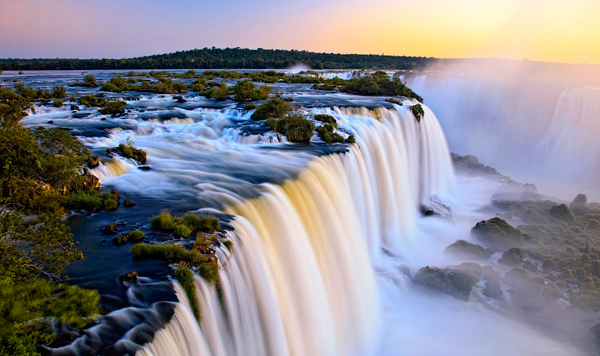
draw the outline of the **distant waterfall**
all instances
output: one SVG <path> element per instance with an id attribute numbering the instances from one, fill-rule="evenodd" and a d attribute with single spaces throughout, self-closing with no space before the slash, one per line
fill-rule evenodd
<path id="1" fill-rule="evenodd" d="M 218 251 L 219 260 L 223 266 L 220 276 L 223 307 L 214 287 L 197 277 L 198 297 L 204 318 L 199 329 L 187 305 L 186 298 L 176 283 L 176 290 L 182 302 L 175 312 L 174 320 L 137 354 L 146 356 L 175 355 L 377 355 L 377 341 L 381 334 L 381 308 L 374 274 L 383 250 L 396 255 L 401 253 L 403 244 L 414 237 L 413 231 L 418 205 L 429 200 L 432 195 L 442 195 L 452 186 L 453 171 L 445 139 L 435 116 L 425 107 L 425 117 L 418 123 L 407 106 L 398 106 L 396 110 L 354 108 L 315 109 L 336 116 L 340 129 L 355 133 L 357 140 L 348 153 L 315 158 L 296 180 L 288 180 L 282 186 L 267 184 L 261 197 L 246 201 L 232 199 L 226 212 L 237 216 L 231 225 L 236 229 L 228 234 L 235 244 L 233 255 L 224 249 Z"/>

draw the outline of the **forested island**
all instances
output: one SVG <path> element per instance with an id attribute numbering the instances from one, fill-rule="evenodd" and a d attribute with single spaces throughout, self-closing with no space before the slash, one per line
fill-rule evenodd
<path id="1" fill-rule="evenodd" d="M 401 69 L 408 70 L 427 66 L 439 60 L 432 57 L 419 57 L 364 54 L 347 54 L 319 53 L 295 50 L 287 50 L 228 48 L 223 49 L 212 47 L 164 54 L 122 59 L 0 59 L 0 70 L 106 70 L 129 69 L 275 69 L 289 68 L 300 63 L 315 69 Z"/>

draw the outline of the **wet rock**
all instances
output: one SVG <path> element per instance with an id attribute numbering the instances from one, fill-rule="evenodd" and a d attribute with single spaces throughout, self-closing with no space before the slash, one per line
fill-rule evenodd
<path id="1" fill-rule="evenodd" d="M 118 246 L 124 243 L 128 242 L 128 235 L 119 235 L 121 236 L 114 237 L 112 240 L 114 245 Z"/>
<path id="2" fill-rule="evenodd" d="M 503 293 L 502 289 L 501 291 L 500 282 L 497 280 L 486 281 L 484 290 L 481 292 L 487 297 L 492 298 L 496 298 L 504 294 Z"/>
<path id="3" fill-rule="evenodd" d="M 100 179 L 95 176 L 88 173 L 84 175 L 84 182 L 83 184 L 85 189 L 88 190 L 98 189 L 99 187 L 99 180 Z"/>
<path id="4" fill-rule="evenodd" d="M 87 113 L 78 113 L 73 115 L 73 118 L 77 119 L 89 117 L 88 116 L 91 114 Z"/>
<path id="5" fill-rule="evenodd" d="M 71 105 L 70 108 L 70 110 L 75 111 L 81 110 L 80 109 L 78 105 Z"/>
<path id="6" fill-rule="evenodd" d="M 120 278 L 121 282 L 125 282 L 126 281 L 128 282 L 132 281 L 136 281 L 138 277 L 138 274 L 134 271 L 131 272 L 121 276 Z"/>
<path id="7" fill-rule="evenodd" d="M 117 224 L 113 222 L 113 223 L 110 224 L 106 226 L 103 230 L 103 232 L 108 234 L 115 233 L 118 231 L 118 228 Z"/>
<path id="8" fill-rule="evenodd" d="M 538 267 L 537 263 L 533 263 L 533 262 L 529 260 L 524 260 L 526 261 L 523 261 L 522 267 L 533 273 L 537 273 L 538 269 Z"/>
<path id="9" fill-rule="evenodd" d="M 99 166 L 100 162 L 100 160 L 98 156 L 89 156 L 86 162 L 88 168 L 93 169 Z"/>
<path id="10" fill-rule="evenodd" d="M 120 195 L 119 194 L 116 190 L 112 189 L 110 193 L 111 194 L 117 197 L 117 200 L 120 199 Z"/>
<path id="11" fill-rule="evenodd" d="M 589 210 L 587 196 L 583 194 L 578 194 L 569 206 L 570 210 L 575 214 L 580 215 L 586 214 Z"/>
<path id="12" fill-rule="evenodd" d="M 561 204 L 551 208 L 548 212 L 550 216 L 558 220 L 566 222 L 574 221 L 575 217 L 569 208 L 565 204 Z"/>
<path id="13" fill-rule="evenodd" d="M 181 103 L 185 103 L 188 101 L 186 100 L 181 96 L 175 96 L 172 98 L 176 100 L 176 102 Z"/>
<path id="14" fill-rule="evenodd" d="M 495 250 L 502 250 L 516 246 L 519 246 L 523 243 L 524 237 L 522 232 L 514 228 L 501 218 L 495 217 L 491 219 L 478 222 L 471 230 L 471 234 L 477 238 L 483 245 Z"/>
<path id="15" fill-rule="evenodd" d="M 487 250 L 480 245 L 476 244 L 470 243 L 464 240 L 459 240 L 454 243 L 445 249 L 444 254 L 453 256 L 461 259 L 470 260 L 484 260 L 489 258 L 490 254 Z"/>
<path id="16" fill-rule="evenodd" d="M 55 121 L 51 120 L 46 123 L 48 124 L 54 124 L 54 122 Z"/>
<path id="17" fill-rule="evenodd" d="M 150 171 L 151 169 L 151 167 L 149 166 L 138 166 L 137 168 L 143 171 Z"/>
<path id="18" fill-rule="evenodd" d="M 194 248 L 203 254 L 207 254 L 214 255 L 216 251 L 212 247 L 201 244 L 197 244 Z"/>
<path id="19" fill-rule="evenodd" d="M 500 280 L 502 277 L 501 273 L 493 269 L 493 267 L 489 266 L 483 266 L 482 269 L 482 278 L 491 281 Z"/>
<path id="20" fill-rule="evenodd" d="M 123 202 L 124 207 L 132 207 L 136 205 L 136 203 L 131 200 L 127 199 Z"/>
<path id="21" fill-rule="evenodd" d="M 481 277 L 482 273 L 482 268 L 479 264 L 471 262 L 464 262 L 457 266 L 451 266 L 447 267 L 447 269 L 475 274 L 478 278 Z"/>
<path id="22" fill-rule="evenodd" d="M 525 256 L 525 252 L 523 248 L 518 248 L 514 247 L 516 248 L 511 248 L 503 253 L 502 258 L 498 261 L 501 263 L 510 266 L 514 266 L 521 265 Z"/>
<path id="23" fill-rule="evenodd" d="M 427 266 L 420 269 L 414 277 L 414 282 L 420 285 L 431 289 L 436 290 L 462 301 L 467 301 L 471 291 L 478 280 L 477 274 L 456 270 L 435 268 Z"/>
<path id="24" fill-rule="evenodd" d="M 514 268 L 510 271 L 506 273 L 504 279 L 506 283 L 512 286 L 525 283 L 527 282 L 529 273 L 526 269 L 518 267 Z"/>

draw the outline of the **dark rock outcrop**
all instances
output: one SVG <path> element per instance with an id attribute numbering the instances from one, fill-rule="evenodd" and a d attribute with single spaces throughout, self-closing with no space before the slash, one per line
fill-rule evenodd
<path id="1" fill-rule="evenodd" d="M 428 266 L 420 269 L 416 274 L 414 278 L 414 282 L 420 285 L 431 289 L 436 290 L 462 301 L 467 301 L 471 291 L 478 280 L 477 274 L 463 271 L 448 269 L 442 269 Z"/>
<path id="2" fill-rule="evenodd" d="M 99 166 L 100 162 L 100 160 L 98 156 L 89 156 L 86 162 L 88 168 L 93 169 Z"/>
<path id="3" fill-rule="evenodd" d="M 136 205 L 136 203 L 131 200 L 127 199 L 123 202 L 124 207 L 132 207 Z"/>
<path id="4" fill-rule="evenodd" d="M 88 173 L 87 173 L 82 177 L 84 177 L 84 181 L 83 185 L 86 190 L 91 190 L 98 189 L 99 187 L 99 180 L 100 179 L 95 176 Z"/>
<path id="5" fill-rule="evenodd" d="M 490 258 L 490 253 L 484 248 L 481 245 L 470 243 L 464 240 L 459 240 L 454 243 L 445 249 L 444 254 L 453 256 L 461 259 L 468 260 L 484 260 Z"/>
<path id="6" fill-rule="evenodd" d="M 482 291 L 483 295 L 484 295 L 490 298 L 496 298 L 502 295 L 503 295 L 503 291 L 501 290 L 500 283 L 498 280 L 491 280 L 486 282 L 484 290 Z"/>
<path id="7" fill-rule="evenodd" d="M 504 252 L 501 259 L 500 258 L 499 262 L 506 265 L 513 266 L 521 265 L 525 256 L 525 252 L 523 248 L 510 248 L 510 249 Z"/>
<path id="8" fill-rule="evenodd" d="M 555 219 L 560 221 L 567 222 L 574 221 L 575 217 L 569 208 L 569 207 L 564 204 L 559 204 L 561 205 L 554 206 L 548 211 L 549 215 Z"/>
<path id="9" fill-rule="evenodd" d="M 128 281 L 128 282 L 132 281 L 136 281 L 138 277 L 138 274 L 134 271 L 131 272 L 121 276 L 120 278 L 121 282 L 123 282 Z"/>
<path id="10" fill-rule="evenodd" d="M 502 250 L 516 246 L 520 246 L 523 242 L 524 236 L 522 232 L 514 228 L 501 218 L 495 217 L 491 219 L 478 222 L 471 230 L 471 234 L 477 238 L 483 245 L 495 250 Z"/>
<path id="11" fill-rule="evenodd" d="M 122 235 L 112 238 L 113 244 L 118 246 L 124 243 L 128 242 L 128 235 Z"/>
<path id="12" fill-rule="evenodd" d="M 118 229 L 117 224 L 113 222 L 113 223 L 110 224 L 106 226 L 103 230 L 103 232 L 108 234 L 115 233 L 119 230 Z"/>

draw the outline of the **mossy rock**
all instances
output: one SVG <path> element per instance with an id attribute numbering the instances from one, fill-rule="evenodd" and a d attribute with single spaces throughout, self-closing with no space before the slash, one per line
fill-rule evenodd
<path id="1" fill-rule="evenodd" d="M 445 249 L 444 254 L 453 256 L 454 257 L 465 260 L 485 260 L 490 257 L 490 253 L 484 248 L 481 245 L 470 243 L 464 240 L 459 240 L 449 246 Z"/>
<path id="2" fill-rule="evenodd" d="M 478 222 L 471 230 L 471 234 L 477 238 L 483 245 L 495 250 L 503 250 L 515 246 L 519 246 L 523 243 L 524 237 L 522 232 L 514 228 L 501 218 L 496 217 L 491 219 Z"/>
<path id="3" fill-rule="evenodd" d="M 553 206 L 548 212 L 550 216 L 557 220 L 565 222 L 570 222 L 575 220 L 575 217 L 569 208 L 569 207 L 564 204 L 560 204 L 560 205 Z"/>
<path id="4" fill-rule="evenodd" d="M 498 280 L 492 280 L 486 282 L 484 290 L 481 292 L 487 297 L 492 298 L 496 298 L 503 295 L 503 291 L 501 290 L 500 283 Z"/>
<path id="5" fill-rule="evenodd" d="M 516 248 L 511 248 L 503 253 L 502 258 L 498 261 L 501 263 L 506 265 L 513 266 L 521 265 L 525 256 L 525 252 L 523 248 L 518 248 L 514 247 Z"/>
<path id="6" fill-rule="evenodd" d="M 427 266 L 420 269 L 414 277 L 414 282 L 422 286 L 444 293 L 462 301 L 467 301 L 470 293 L 478 280 L 477 274 L 456 270 L 435 268 Z"/>

